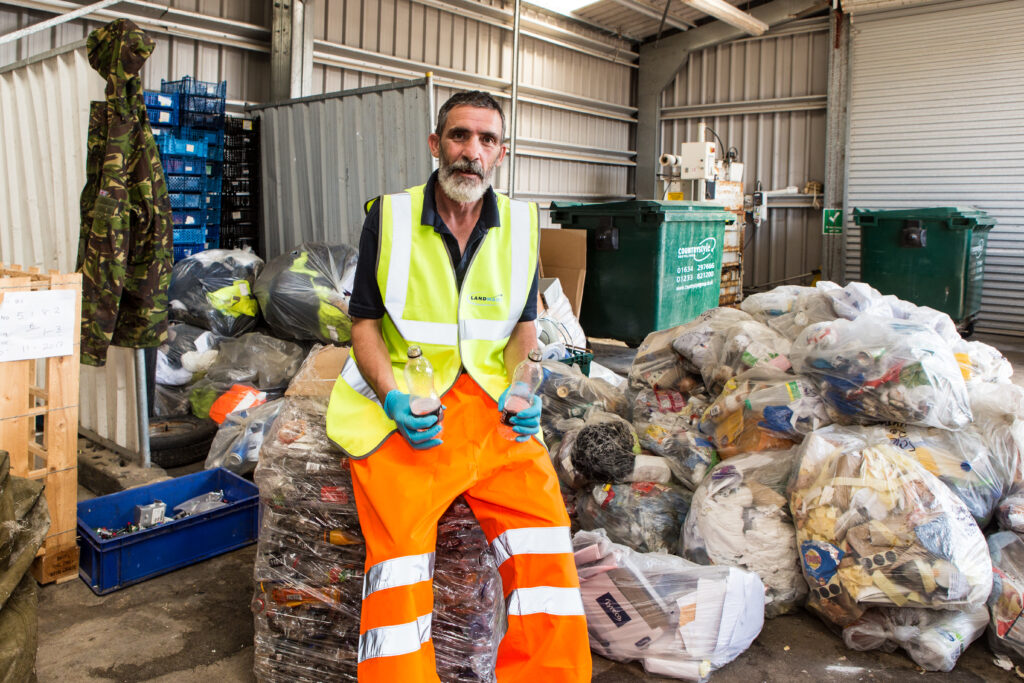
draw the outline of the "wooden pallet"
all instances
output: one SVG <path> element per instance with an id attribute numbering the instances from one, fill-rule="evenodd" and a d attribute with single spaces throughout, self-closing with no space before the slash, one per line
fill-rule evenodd
<path id="1" fill-rule="evenodd" d="M 76 540 L 77 478 L 77 442 L 79 399 L 79 366 L 82 274 L 43 273 L 37 268 L 26 269 L 0 263 L 0 302 L 6 293 L 20 291 L 75 290 L 75 328 L 73 353 L 65 356 L 0 363 L 0 447 L 9 452 L 12 475 L 42 480 L 51 521 L 49 531 L 32 568 L 33 574 L 40 583 L 69 580 L 78 576 L 78 548 Z"/>

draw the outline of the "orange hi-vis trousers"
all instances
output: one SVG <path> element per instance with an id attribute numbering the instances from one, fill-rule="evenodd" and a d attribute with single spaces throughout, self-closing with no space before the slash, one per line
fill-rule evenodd
<path id="1" fill-rule="evenodd" d="M 500 435 L 497 404 L 465 373 L 443 399 L 445 407 L 441 445 L 427 450 L 413 450 L 399 433 L 392 434 L 376 452 L 364 459 L 350 461 L 356 501 L 367 552 L 359 644 L 358 679 L 370 683 L 417 683 L 438 680 L 431 637 L 433 602 L 432 580 L 438 520 L 457 496 L 464 494 L 497 556 L 508 612 L 508 629 L 499 646 L 496 674 L 499 683 L 553 683 L 590 681 L 592 667 L 585 617 L 572 550 L 568 518 L 553 468 L 545 449 L 535 439 L 519 444 Z"/>

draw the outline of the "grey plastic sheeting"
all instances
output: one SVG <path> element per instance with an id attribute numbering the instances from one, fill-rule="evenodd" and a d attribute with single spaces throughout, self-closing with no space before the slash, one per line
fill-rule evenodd
<path id="1" fill-rule="evenodd" d="M 427 82 L 423 79 L 296 100 L 255 109 L 254 113 L 261 118 L 261 143 L 263 222 L 263 241 L 267 259 L 282 253 L 307 240 L 357 246 L 367 200 L 384 193 L 394 193 L 425 182 L 433 167 L 427 143 L 431 118 Z"/>

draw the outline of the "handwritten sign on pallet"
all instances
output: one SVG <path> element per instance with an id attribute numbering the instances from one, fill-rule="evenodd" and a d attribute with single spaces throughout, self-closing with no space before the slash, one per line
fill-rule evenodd
<path id="1" fill-rule="evenodd" d="M 0 362 L 63 356 L 74 353 L 74 341 L 79 332 L 75 323 L 76 292 L 72 290 L 53 290 L 49 291 L 22 291 L 5 293 L 0 301 Z"/>

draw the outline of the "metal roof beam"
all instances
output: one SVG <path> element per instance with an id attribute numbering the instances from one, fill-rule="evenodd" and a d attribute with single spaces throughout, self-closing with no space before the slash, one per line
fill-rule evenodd
<path id="1" fill-rule="evenodd" d="M 664 15 L 664 9 L 660 10 L 655 9 L 639 0 L 611 0 L 620 5 L 645 16 L 656 20 L 660 22 L 665 15 L 665 25 L 684 31 L 694 27 L 693 24 L 684 21 L 670 14 Z"/>
<path id="2" fill-rule="evenodd" d="M 769 29 L 768 24 L 746 12 L 738 9 L 724 0 L 681 0 L 686 4 L 715 18 L 741 30 L 751 35 L 759 36 Z"/>

